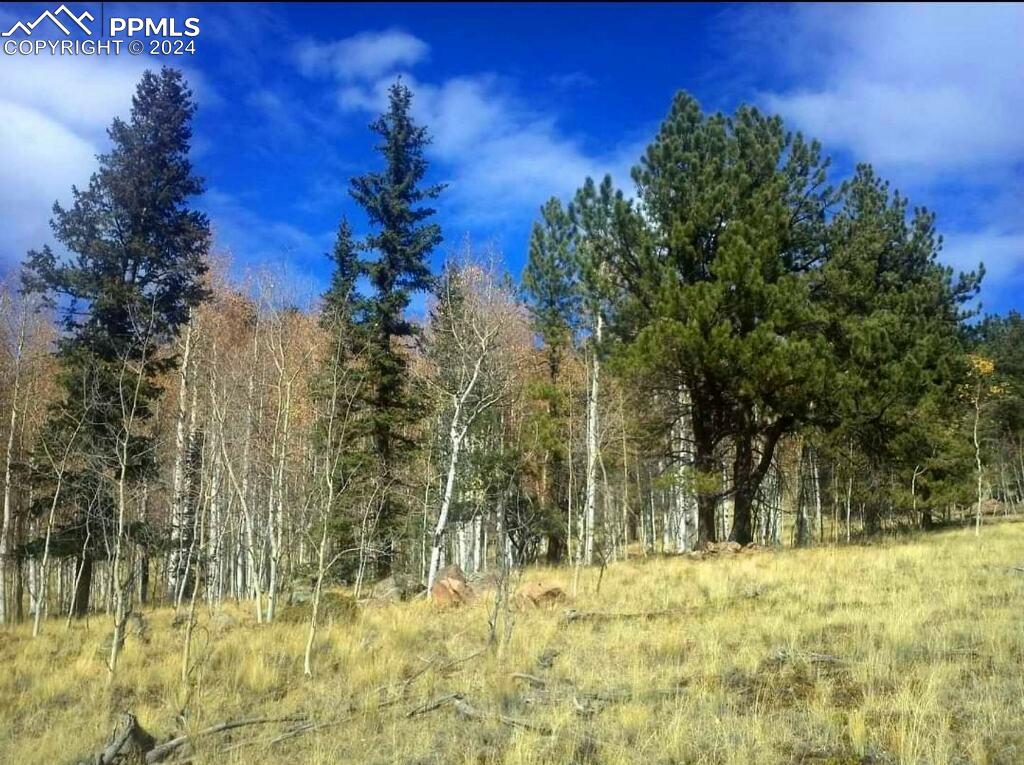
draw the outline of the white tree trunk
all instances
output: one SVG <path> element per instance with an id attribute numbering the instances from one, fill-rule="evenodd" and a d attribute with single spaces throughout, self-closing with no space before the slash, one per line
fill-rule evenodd
<path id="1" fill-rule="evenodd" d="M 973 442 L 975 455 L 977 479 L 977 499 L 976 512 L 975 535 L 979 537 L 982 518 L 983 488 L 983 466 L 981 454 L 981 445 L 979 433 L 982 387 L 983 382 L 979 381 L 977 394 L 975 400 L 975 413 L 973 424 Z"/>
<path id="2" fill-rule="evenodd" d="M 598 400 L 600 363 L 595 346 L 592 352 L 590 383 L 588 394 L 587 431 L 586 435 L 587 445 L 587 459 L 586 492 L 584 519 L 584 560 L 587 565 L 593 564 L 594 544 L 594 532 L 596 509 L 598 445 Z M 601 343 L 603 325 L 601 315 L 598 311 L 595 327 L 595 339 L 597 344 Z"/>
<path id="3" fill-rule="evenodd" d="M 186 489 L 186 469 L 188 446 L 187 423 L 188 415 L 189 366 L 192 346 L 192 319 L 186 324 L 179 378 L 179 390 L 175 437 L 175 458 L 173 474 L 171 522 L 171 550 L 168 560 L 168 594 L 177 607 L 185 587 L 184 574 L 188 564 L 187 557 L 191 544 L 190 536 L 193 523 L 188 513 L 190 504 Z"/>
<path id="4" fill-rule="evenodd" d="M 6 445 L 5 460 L 2 527 L 0 525 L 0 624 L 6 624 L 8 620 L 6 604 L 7 598 L 6 586 L 12 519 L 12 471 L 15 437 L 18 419 L 18 410 L 20 395 L 22 361 L 25 343 L 27 318 L 23 317 L 14 362 L 14 375 L 8 436 Z"/>
<path id="5" fill-rule="evenodd" d="M 427 582 L 427 591 L 431 593 L 440 565 L 442 548 L 444 541 L 455 483 L 459 456 L 466 429 L 461 425 L 462 413 L 462 402 L 460 398 L 455 405 L 452 417 L 452 422 L 449 433 L 449 444 L 450 448 L 449 461 L 441 504 L 433 535 Z"/>

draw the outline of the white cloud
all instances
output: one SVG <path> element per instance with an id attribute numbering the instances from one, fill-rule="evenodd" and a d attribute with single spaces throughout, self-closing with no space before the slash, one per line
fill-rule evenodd
<path id="1" fill-rule="evenodd" d="M 12 56 L 5 59 L 0 126 L 0 203 L 4 212 L 5 225 L 0 230 L 0 267 L 9 268 L 22 261 L 27 250 L 53 241 L 48 223 L 54 201 L 69 202 L 71 185 L 85 185 L 95 167 L 95 155 L 105 147 L 105 129 L 114 115 L 125 115 L 130 107 L 133 90 L 142 66 L 134 61 L 113 61 L 91 57 Z"/>
<path id="2" fill-rule="evenodd" d="M 813 84 L 764 94 L 766 106 L 786 116 L 792 123 L 829 145 L 849 148 L 861 159 L 928 176 L 998 163 L 1024 155 L 1024 132 L 1020 128 L 1024 102 L 1021 74 L 1024 70 L 1024 6 L 1009 4 L 905 4 L 861 4 L 846 6 L 800 6 L 789 10 L 784 55 L 800 81 Z"/>
<path id="3" fill-rule="evenodd" d="M 481 75 L 451 79 L 436 85 L 421 85 L 416 88 L 416 109 L 422 122 L 430 126 L 433 142 L 430 152 L 451 174 L 448 193 L 465 224 L 498 223 L 532 213 L 550 196 L 566 197 L 579 187 L 587 176 L 600 177 L 610 171 L 620 185 L 628 180 L 628 168 L 639 153 L 630 149 L 602 154 L 589 154 L 578 140 L 564 134 L 552 116 L 537 113 L 524 104 L 495 77 Z"/>
<path id="4" fill-rule="evenodd" d="M 986 284 L 991 284 L 996 286 L 1020 279 L 1024 274 L 1024 233 L 992 228 L 970 233 L 955 233 L 944 236 L 943 259 L 957 271 L 969 271 L 977 268 L 979 263 L 984 263 L 986 273 L 985 278 Z"/>
<path id="5" fill-rule="evenodd" d="M 446 178 L 445 204 L 449 204 L 461 224 L 468 226 L 501 224 L 534 214 L 539 206 L 550 196 L 568 197 L 588 176 L 600 177 L 610 172 L 619 184 L 629 183 L 629 168 L 639 155 L 639 145 L 620 146 L 603 153 L 588 152 L 581 141 L 562 132 L 554 115 L 538 112 L 517 95 L 514 83 L 489 73 L 466 74 L 435 82 L 421 80 L 394 62 L 392 67 L 381 67 L 379 77 L 355 81 L 349 74 L 324 68 L 312 69 L 300 51 L 299 66 L 307 74 L 330 74 L 337 83 L 337 105 L 344 110 L 376 114 L 386 109 L 388 88 L 398 75 L 414 91 L 413 115 L 428 128 L 433 142 L 427 151 Z M 376 33 L 364 33 L 347 40 L 380 38 Z M 321 47 L 332 50 L 348 40 Z"/>
<path id="6" fill-rule="evenodd" d="M 28 106 L 95 140 L 102 138 L 103 131 L 114 115 L 123 115 L 130 106 L 132 93 L 144 67 L 133 59 L 121 60 L 95 56 L 66 57 L 44 55 L 40 56 L 13 56 L 5 58 L 3 98 Z"/>
<path id="7" fill-rule="evenodd" d="M 373 80 L 395 70 L 396 68 L 412 66 L 424 60 L 429 55 L 429 46 L 417 37 L 397 29 L 391 29 L 379 32 L 363 32 L 341 40 L 322 44 L 308 39 L 298 45 L 296 53 L 300 69 L 307 75 L 329 73 L 343 80 Z"/>
<path id="8" fill-rule="evenodd" d="M 21 262 L 29 249 L 37 248 L 51 239 L 48 224 L 53 203 L 57 199 L 67 199 L 72 183 L 84 184 L 88 179 L 94 162 L 95 147 L 58 122 L 38 111 L 3 99 L 0 103 L 0 166 L 0 207 L 3 211 L 4 226 L 0 228 L 0 267 L 7 268 Z"/>
<path id="9" fill-rule="evenodd" d="M 822 141 L 828 152 L 846 151 L 851 158 L 872 163 L 915 201 L 940 210 L 938 227 L 945 236 L 942 260 L 960 271 L 985 263 L 984 299 L 1008 299 L 1024 279 L 1024 222 L 1018 213 L 1024 200 L 1018 174 L 1024 161 L 1024 84 L 1024 6 L 1017 4 L 852 4 L 848 5 L 801 5 L 753 11 L 740 25 L 747 53 L 761 57 L 770 52 L 793 86 L 762 93 L 761 100 L 768 110 L 783 114 L 789 124 Z"/>
<path id="10" fill-rule="evenodd" d="M 95 156 L 107 148 L 106 129 L 115 116 L 127 117 L 137 81 L 148 64 L 151 69 L 161 63 L 128 57 L 6 56 L 3 65 L 3 89 L 0 95 L 0 203 L 5 223 L 0 229 L 0 268 L 10 268 L 23 260 L 26 251 L 52 241 L 49 223 L 53 201 L 70 202 L 71 185 L 85 186 L 96 167 Z M 194 71 L 185 73 L 192 86 L 208 102 L 217 96 Z"/>

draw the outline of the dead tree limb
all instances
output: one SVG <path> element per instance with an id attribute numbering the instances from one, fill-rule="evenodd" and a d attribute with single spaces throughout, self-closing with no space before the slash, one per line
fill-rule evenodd
<path id="1" fill-rule="evenodd" d="M 79 765 L 110 765 L 122 757 L 131 754 L 137 754 L 147 753 L 154 748 L 155 741 L 154 737 L 144 730 L 138 722 L 137 718 L 131 712 L 124 712 L 120 718 L 112 734 L 109 742 L 103 750 L 93 757 L 79 761 Z"/>
<path id="2" fill-rule="evenodd" d="M 264 717 L 248 718 L 222 722 L 204 729 L 194 734 L 184 734 L 156 747 L 151 748 L 146 754 L 145 760 L 147 765 L 161 762 L 182 747 L 197 739 L 243 727 L 284 722 L 308 722 L 307 718 L 292 716 L 290 717 Z"/>
<path id="3" fill-rule="evenodd" d="M 600 622 L 605 621 L 632 620 L 630 619 L 647 620 L 682 615 L 692 613 L 692 609 L 674 609 L 639 612 L 587 612 L 570 609 L 564 612 L 562 621 L 566 624 L 582 621 Z"/>
<path id="4" fill-rule="evenodd" d="M 513 679 L 523 681 L 535 688 L 543 688 L 547 686 L 547 681 L 542 678 L 526 673 L 520 673 L 512 673 L 510 677 Z"/>
<path id="5" fill-rule="evenodd" d="M 505 725 L 530 731 L 546 736 L 552 735 L 553 731 L 549 726 L 535 724 L 507 716 L 499 713 L 490 715 L 476 709 L 463 699 L 459 698 L 455 703 L 456 712 L 462 717 L 466 719 L 481 721 L 494 719 Z"/>
<path id="6" fill-rule="evenodd" d="M 461 695 L 457 693 L 450 693 L 437 698 L 408 712 L 406 717 L 410 718 L 431 712 L 453 701 L 461 699 Z"/>
<path id="7" fill-rule="evenodd" d="M 462 718 L 477 721 L 495 720 L 505 725 L 531 731 L 546 736 L 552 735 L 552 730 L 549 726 L 535 724 L 498 713 L 490 715 L 475 708 L 458 692 L 445 695 L 414 709 L 407 713 L 407 717 L 413 717 L 429 713 L 453 703 L 457 714 Z"/>

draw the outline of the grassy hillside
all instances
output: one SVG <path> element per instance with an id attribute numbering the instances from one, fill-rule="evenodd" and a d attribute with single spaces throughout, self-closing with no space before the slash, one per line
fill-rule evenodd
<path id="1" fill-rule="evenodd" d="M 181 685 L 182 630 L 171 626 L 171 611 L 150 612 L 150 643 L 130 638 L 113 687 L 96 652 L 110 626 L 103 617 L 67 631 L 54 620 L 35 641 L 22 626 L 0 638 L 0 762 L 55 763 L 96 751 L 109 734 L 114 713 L 130 709 L 158 739 L 225 720 L 259 715 L 309 717 L 319 727 L 274 743 L 297 723 L 267 723 L 199 739 L 192 762 L 395 763 L 883 763 L 1016 763 L 1024 760 L 1024 570 L 1024 524 L 986 527 L 979 541 L 971 531 L 946 532 L 891 545 L 736 555 L 712 560 L 640 559 L 609 567 L 597 593 L 598 571 L 584 570 L 574 602 L 553 609 L 518 611 L 509 645 L 498 651 L 486 650 L 488 597 L 467 608 L 440 610 L 426 602 L 366 604 L 355 618 L 325 627 L 318 642 L 315 679 L 302 678 L 305 625 L 257 626 L 249 613 L 202 614 L 195 637 L 196 681 L 189 697 Z M 671 611 L 646 618 L 565 620 L 564 608 L 612 614 Z M 525 579 L 553 581 L 571 590 L 571 570 L 530 570 Z"/>

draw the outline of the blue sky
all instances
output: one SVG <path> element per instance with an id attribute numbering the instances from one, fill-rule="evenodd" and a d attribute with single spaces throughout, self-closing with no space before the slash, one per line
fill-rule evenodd
<path id="1" fill-rule="evenodd" d="M 437 205 L 446 240 L 437 258 L 466 239 L 501 251 L 515 276 L 521 271 L 531 221 L 547 196 L 569 197 L 586 176 L 611 172 L 621 185 L 679 89 L 689 90 L 708 109 L 731 110 L 746 101 L 783 115 L 788 125 L 820 139 L 835 162 L 837 182 L 856 161 L 869 161 L 915 204 L 935 209 L 946 244 L 943 259 L 961 269 L 985 261 L 984 310 L 1024 309 L 1024 77 L 1024 6 L 774 5 L 542 5 L 104 4 L 105 15 L 198 16 L 201 26 L 194 57 L 0 57 L 0 264 L 9 269 L 29 248 L 49 241 L 46 222 L 53 199 L 67 200 L 71 184 L 86 184 L 112 115 L 125 114 L 140 70 L 166 63 L 184 68 L 201 104 L 195 126 L 194 159 L 209 188 L 201 203 L 213 220 L 218 248 L 231 252 L 236 271 L 271 268 L 303 303 L 322 289 L 330 271 L 325 254 L 342 214 L 363 225 L 347 194 L 348 178 L 377 165 L 367 124 L 381 108 L 385 88 L 400 74 L 416 93 L 416 112 L 435 138 L 429 153 L 433 179 L 450 185 Z M 0 26 L 31 19 L 51 4 L 0 6 Z M 67 3 L 73 11 L 101 14 L 97 3 Z"/>

